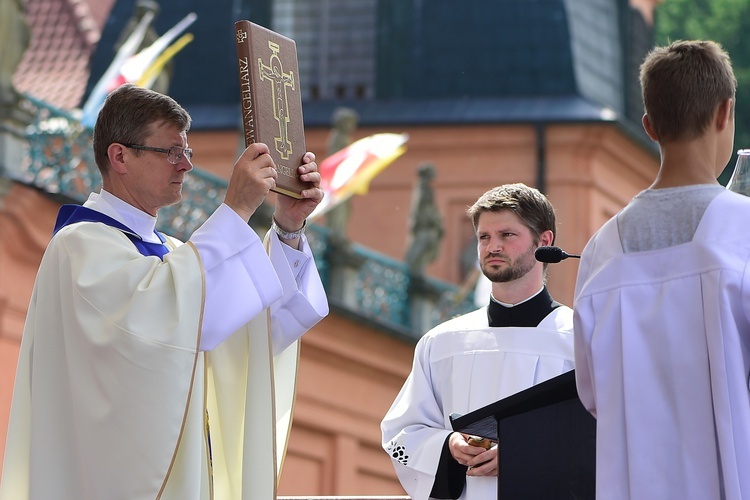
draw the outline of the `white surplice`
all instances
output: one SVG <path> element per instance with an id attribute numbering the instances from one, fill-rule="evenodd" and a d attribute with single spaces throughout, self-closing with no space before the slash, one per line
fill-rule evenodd
<path id="1" fill-rule="evenodd" d="M 443 323 L 425 334 L 415 348 L 412 371 L 381 424 L 384 448 L 390 455 L 401 484 L 413 500 L 427 500 L 431 492 L 445 440 L 452 431 L 449 416 L 453 413 L 465 414 L 573 369 L 572 310 L 566 306 L 555 308 L 537 327 L 489 327 L 486 307 Z M 467 477 L 461 500 L 485 500 L 497 497 L 497 477 Z"/>
<path id="2" fill-rule="evenodd" d="M 168 238 L 169 251 L 163 259 L 142 256 L 122 231 L 101 223 L 82 222 L 62 228 L 50 242 L 39 269 L 25 325 L 13 397 L 0 494 L 0 500 L 199 499 L 220 499 L 269 500 L 275 497 L 276 480 L 288 436 L 295 387 L 299 337 L 328 313 L 327 300 L 309 249 L 303 240 L 303 253 L 286 248 L 273 233 L 267 236 L 265 246 L 251 228 L 224 204 L 194 234 L 187 245 Z M 104 196 L 92 195 L 87 205 L 129 226 L 145 239 L 154 239 L 152 222 Z M 211 336 L 219 346 L 206 352 L 202 348 L 202 335 Z"/>
<path id="3" fill-rule="evenodd" d="M 716 197 L 704 212 L 692 241 L 658 250 L 623 253 L 616 219 L 609 220 L 591 240 L 583 253 L 577 281 L 574 308 L 577 385 L 582 402 L 597 419 L 597 499 L 682 499 L 750 499 L 750 394 L 747 387 L 750 368 L 750 239 L 747 230 L 750 219 L 750 199 L 728 191 Z"/>

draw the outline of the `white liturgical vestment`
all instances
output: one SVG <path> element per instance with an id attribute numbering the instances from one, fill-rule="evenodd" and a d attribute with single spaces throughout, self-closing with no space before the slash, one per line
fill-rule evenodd
<path id="1" fill-rule="evenodd" d="M 252 229 L 224 204 L 194 233 L 186 245 L 167 237 L 165 258 L 141 255 L 124 231 L 100 222 L 79 222 L 63 227 L 53 237 L 42 260 L 29 307 L 16 377 L 0 494 L 1 500 L 206 499 L 269 500 L 275 497 L 276 481 L 288 435 L 295 387 L 299 337 L 328 313 L 326 297 L 306 241 L 299 252 L 283 245 L 274 234 L 267 235 L 265 246 Z M 104 192 L 92 195 L 85 206 L 117 220 L 144 240 L 154 241 L 154 219 Z"/>
<path id="2" fill-rule="evenodd" d="M 465 414 L 573 369 L 572 310 L 561 305 L 553 310 L 535 327 L 488 327 L 487 307 L 448 321 L 427 332 L 417 344 L 411 372 L 381 424 L 383 447 L 390 455 L 401 484 L 413 500 L 427 500 L 432 490 L 445 440 L 452 432 L 449 416 L 453 413 Z M 466 477 L 465 487 L 459 498 L 463 500 L 489 500 L 497 497 L 497 477 Z"/>
<path id="3" fill-rule="evenodd" d="M 728 191 L 717 195 L 703 214 L 692 241 L 661 249 L 623 254 L 616 217 L 604 225 L 588 244 L 582 255 L 574 303 L 577 386 L 582 402 L 597 419 L 597 498 L 652 500 L 675 499 L 750 499 L 750 394 L 748 388 L 750 365 L 750 238 L 747 229 L 750 222 L 750 199 Z"/>

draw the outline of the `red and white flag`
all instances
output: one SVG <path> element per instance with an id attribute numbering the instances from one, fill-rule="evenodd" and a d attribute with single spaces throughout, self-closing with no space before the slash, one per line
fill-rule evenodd
<path id="1" fill-rule="evenodd" d="M 332 208 L 356 194 L 366 194 L 369 189 L 369 185 L 373 178 L 406 151 L 407 134 L 387 133 L 379 133 L 358 140 L 323 160 L 319 165 L 319 171 L 321 175 L 321 188 L 325 194 L 324 198 L 310 216 L 311 219 L 325 213 Z"/>

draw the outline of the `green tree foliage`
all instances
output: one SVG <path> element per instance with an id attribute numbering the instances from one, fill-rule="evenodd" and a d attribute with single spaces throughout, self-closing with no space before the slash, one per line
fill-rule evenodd
<path id="1" fill-rule="evenodd" d="M 750 148 L 750 39 L 750 0 L 665 0 L 656 9 L 655 18 L 656 44 L 663 45 L 679 39 L 709 39 L 720 43 L 730 55 L 738 82 L 736 109 L 735 149 Z M 732 159 L 720 178 L 721 183 L 726 183 L 734 166 L 735 158 Z"/>

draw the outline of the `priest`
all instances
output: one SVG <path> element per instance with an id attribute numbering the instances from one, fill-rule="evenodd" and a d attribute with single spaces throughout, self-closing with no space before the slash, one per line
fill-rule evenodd
<path id="1" fill-rule="evenodd" d="M 471 441 L 471 437 L 451 430 L 449 415 L 453 413 L 465 414 L 573 369 L 573 347 L 572 310 L 553 300 L 546 288 L 546 265 L 535 260 L 536 247 L 553 245 L 556 235 L 555 216 L 553 206 L 542 193 L 523 184 L 508 184 L 484 193 L 468 211 L 476 232 L 480 268 L 493 284 L 488 305 L 473 312 L 448 321 L 427 332 L 417 343 L 411 372 L 381 424 L 383 446 L 391 458 L 401 484 L 413 500 L 440 499 L 483 500 L 496 497 L 498 469 L 497 443 L 491 443 L 488 449 Z"/>
<path id="2" fill-rule="evenodd" d="M 187 134 L 192 119 L 172 98 L 128 84 L 112 91 L 101 109 L 94 130 L 94 155 L 103 180 L 100 193 L 92 193 L 83 206 L 63 206 L 39 269 L 25 325 L 15 383 L 0 492 L 1 500 L 50 499 L 273 499 L 291 421 L 300 336 L 328 314 L 327 300 L 304 234 L 305 220 L 322 199 L 315 157 L 309 152 L 298 172 L 310 185 L 299 199 L 278 196 L 270 231 L 262 241 L 247 223 L 275 183 L 276 171 L 265 144 L 248 146 L 234 165 L 223 202 L 185 244 L 155 230 L 158 209 L 180 202 L 184 176 L 193 168 Z"/>

